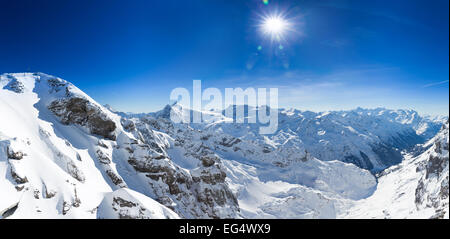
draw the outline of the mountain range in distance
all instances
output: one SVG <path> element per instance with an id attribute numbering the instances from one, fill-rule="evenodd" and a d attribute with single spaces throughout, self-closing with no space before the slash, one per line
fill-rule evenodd
<path id="1" fill-rule="evenodd" d="M 360 108 L 344 111 L 318 112 L 278 109 L 278 130 L 272 135 L 260 135 L 258 124 L 226 123 L 230 120 L 221 112 L 206 112 L 209 121 L 198 124 L 174 124 L 169 117 L 171 110 L 182 116 L 192 111 L 178 104 L 170 105 L 155 113 L 137 114 L 117 112 L 110 107 L 101 105 L 74 85 L 60 78 L 41 73 L 13 73 L 0 75 L 0 190 L 2 197 L 0 201 L 0 218 L 448 218 L 448 160 L 448 117 L 424 117 L 414 110 L 364 109 Z M 232 106 L 246 108 L 246 112 L 259 110 L 249 106 Z"/>

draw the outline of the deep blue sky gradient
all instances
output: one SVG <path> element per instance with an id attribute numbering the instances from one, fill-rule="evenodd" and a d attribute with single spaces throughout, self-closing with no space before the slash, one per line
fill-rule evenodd
<path id="1" fill-rule="evenodd" d="M 279 1 L 271 0 L 267 6 L 259 0 L 222 0 L 106 1 L 8 1 L 0 0 L 0 73 L 9 72 L 39 71 L 58 76 L 72 82 L 102 104 L 109 104 L 121 111 L 145 112 L 158 110 L 168 103 L 170 91 L 176 87 L 191 87 L 193 79 L 202 79 L 204 87 L 280 87 L 280 106 L 318 111 L 361 107 L 412 108 L 424 113 L 448 115 L 449 93 L 449 0 L 420 1 L 416 0 L 375 1 L 345 0 L 324 1 L 318 0 Z M 296 31 L 287 34 L 284 42 L 272 42 L 259 31 L 260 16 L 278 11 L 286 13 L 295 24 Z"/>

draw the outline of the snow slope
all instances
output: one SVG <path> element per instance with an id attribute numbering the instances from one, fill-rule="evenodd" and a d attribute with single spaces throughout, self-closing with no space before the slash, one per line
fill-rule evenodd
<path id="1" fill-rule="evenodd" d="M 47 75 L 13 74 L 0 77 L 0 89 L 4 88 L 8 89 L 8 81 L 21 85 L 22 91 L 0 90 L 0 106 L 2 117 L 0 117 L 0 170 L 2 181 L 2 196 L 0 211 L 12 208 L 17 208 L 11 218 L 40 218 L 75 217 L 91 218 L 96 216 L 90 212 L 95 209 L 103 198 L 103 193 L 112 190 L 95 166 L 85 149 L 73 147 L 71 143 L 58 135 L 67 133 L 79 142 L 93 142 L 94 138 L 83 134 L 81 129 L 77 128 L 69 129 L 55 121 L 44 120 L 48 115 L 48 110 L 41 108 L 41 103 L 51 100 L 52 96 L 47 93 L 53 88 L 49 87 L 39 93 L 35 92 L 42 82 L 51 78 Z M 74 87 L 72 91 L 82 94 Z M 56 91 L 55 96 L 62 93 Z M 79 203 L 82 198 L 84 203 Z M 5 189 L 9 193 L 3 193 Z"/>
<path id="2" fill-rule="evenodd" d="M 224 181 L 224 177 L 215 180 L 214 176 L 224 174 L 214 164 L 196 168 L 195 175 L 173 163 L 161 149 L 167 140 L 165 135 L 155 132 L 149 132 L 150 136 L 158 138 L 150 144 L 144 143 L 122 127 L 121 117 L 111 112 L 96 102 L 73 85 L 59 78 L 40 73 L 1 74 L 0 81 L 0 175 L 2 179 L 0 183 L 0 216 L 12 218 L 96 218 L 98 205 L 102 204 L 100 216 L 113 216 L 107 209 L 115 209 L 115 205 L 111 201 L 111 196 L 133 201 L 137 200 L 150 212 L 164 211 L 164 215 L 192 218 L 225 217 L 237 217 L 238 209 L 236 200 Z M 138 192 L 150 198 L 146 201 L 132 191 Z M 127 188 L 127 194 L 115 191 Z M 151 201 L 151 197 L 159 203 Z M 167 210 L 175 211 L 170 214 Z"/>
<path id="3" fill-rule="evenodd" d="M 334 218 L 346 201 L 364 198 L 372 194 L 376 186 L 376 180 L 370 172 L 354 165 L 338 161 L 321 161 L 311 156 L 304 151 L 294 148 L 290 149 L 291 158 L 285 158 L 278 152 L 270 152 L 264 153 L 264 146 L 228 135 L 215 133 L 208 130 L 202 131 L 193 128 L 186 124 L 174 124 L 169 120 L 162 118 L 157 119 L 151 116 L 147 116 L 140 118 L 127 119 L 143 137 L 145 142 L 149 142 L 155 138 L 147 137 L 149 130 L 159 130 L 170 137 L 166 146 L 168 154 L 172 161 L 183 168 L 190 170 L 195 175 L 199 172 L 197 167 L 200 160 L 204 164 L 221 161 L 220 170 L 226 173 L 226 181 L 233 194 L 236 195 L 242 217 L 259 218 L 263 217 L 274 218 L 284 217 L 301 218 Z"/>
<path id="4" fill-rule="evenodd" d="M 135 191 L 126 188 L 122 188 L 113 192 L 107 193 L 98 208 L 97 213 L 97 218 L 120 219 L 177 219 L 180 217 L 171 210 L 150 198 Z"/>
<path id="5" fill-rule="evenodd" d="M 402 152 L 410 152 L 417 143 L 422 143 L 435 135 L 442 120 L 423 117 L 412 111 L 377 109 L 318 113 L 293 110 L 279 110 L 279 130 L 274 135 L 258 135 L 259 124 L 234 124 L 220 112 L 208 112 L 207 122 L 200 124 L 175 124 L 168 119 L 172 109 L 181 118 L 193 112 L 176 104 L 151 114 L 131 114 L 121 113 L 100 105 L 74 85 L 59 78 L 41 73 L 13 73 L 0 75 L 0 218 L 312 218 L 409 216 L 448 218 L 448 171 L 448 125 L 427 143 L 414 149 L 422 149 L 419 156 L 409 154 L 402 163 Z M 378 182 L 372 174 L 395 164 L 399 164 L 384 171 Z M 392 199 L 386 201 L 386 194 Z"/>
<path id="6" fill-rule="evenodd" d="M 378 181 L 378 187 L 374 194 L 366 199 L 354 202 L 354 205 L 346 212 L 339 216 L 353 218 L 449 218 L 449 140 L 448 136 L 449 132 L 449 125 L 448 120 L 437 135 L 423 146 L 428 150 L 417 156 L 407 155 L 405 160 L 400 164 L 387 169 L 382 174 Z"/>
<path id="7" fill-rule="evenodd" d="M 273 135 L 259 135 L 259 128 L 263 125 L 259 123 L 253 124 L 246 123 L 242 124 L 230 123 L 237 118 L 227 118 L 223 112 L 204 112 L 206 121 L 201 124 L 189 124 L 192 128 L 211 133 L 219 132 L 265 147 L 265 152 L 274 151 L 286 158 L 292 158 L 292 149 L 295 148 L 299 151 L 306 151 L 314 157 L 324 161 L 338 160 L 343 162 L 352 163 L 360 167 L 374 172 L 378 172 L 392 165 L 400 163 L 402 159 L 401 151 L 410 149 L 419 143 L 424 143 L 438 132 L 441 125 L 445 122 L 445 118 L 420 117 L 417 112 L 410 110 L 389 110 L 382 108 L 370 110 L 358 108 L 350 111 L 316 112 L 280 109 L 278 115 L 278 129 Z M 171 106 L 167 106 L 162 111 L 146 115 L 149 117 L 169 119 L 171 109 L 180 118 L 187 118 L 195 112 L 176 104 Z M 235 109 L 242 107 L 245 113 L 243 121 L 245 123 L 247 118 L 258 114 L 258 109 L 250 106 L 231 106 Z"/>

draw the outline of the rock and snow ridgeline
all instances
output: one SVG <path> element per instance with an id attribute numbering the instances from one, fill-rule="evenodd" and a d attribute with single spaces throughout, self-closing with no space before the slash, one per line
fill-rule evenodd
<path id="1" fill-rule="evenodd" d="M 18 218 L 73 217 L 93 218 L 113 215 L 107 208 L 117 211 L 118 217 L 125 218 L 129 217 L 146 218 L 161 210 L 171 217 L 175 215 L 186 218 L 215 218 L 238 217 L 239 210 L 237 201 L 225 182 L 225 174 L 218 161 L 208 165 L 200 164 L 192 170 L 186 170 L 173 163 L 164 150 L 170 137 L 149 129 L 144 140 L 141 133 L 132 131 L 130 127 L 126 129 L 122 126 L 121 117 L 104 108 L 71 84 L 61 79 L 43 74 L 8 74 L 1 77 L 1 87 L 0 158 L 1 189 L 2 195 L 0 211 L 4 217 Z M 20 91 L 11 90 L 11 80 L 22 86 Z M 127 209 L 128 205 L 139 205 L 137 209 Z M 160 208 L 150 208 L 145 212 L 146 205 Z M 145 203 L 141 198 L 149 198 Z M 135 203 L 117 203 L 128 201 Z M 167 209 L 173 213 L 166 213 Z"/>
<path id="2" fill-rule="evenodd" d="M 170 106 L 157 113 L 135 115 L 116 112 L 99 104 L 72 84 L 56 77 L 40 73 L 16 73 L 0 75 L 0 217 L 7 218 L 324 218 L 347 217 L 429 217 L 448 218 L 448 123 L 438 130 L 444 119 L 433 119 L 419 116 L 416 111 L 394 111 L 383 109 L 346 111 L 322 113 L 292 110 L 279 110 L 279 129 L 274 135 L 264 136 L 257 133 L 258 125 L 223 123 L 227 120 L 221 113 L 211 112 L 210 121 L 204 124 L 174 124 L 167 117 L 166 111 L 174 107 L 182 114 L 185 109 L 178 105 Z M 418 156 L 404 155 L 419 143 L 424 143 Z M 384 186 L 399 178 L 405 180 L 405 184 L 399 188 Z M 377 179 L 372 175 L 392 165 Z M 383 196 L 392 194 L 393 201 L 382 200 Z"/>
<path id="3" fill-rule="evenodd" d="M 378 188 L 372 196 L 352 203 L 353 205 L 341 216 L 351 218 L 449 218 L 449 140 L 448 136 L 449 132 L 449 122 L 447 121 L 442 127 L 438 134 L 423 145 L 424 152 L 417 155 L 406 155 L 405 160 L 400 164 L 386 169 L 380 176 L 378 180 Z"/>

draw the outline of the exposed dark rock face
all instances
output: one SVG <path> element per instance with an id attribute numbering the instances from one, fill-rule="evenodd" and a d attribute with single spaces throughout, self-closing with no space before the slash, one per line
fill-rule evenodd
<path id="1" fill-rule="evenodd" d="M 71 208 L 71 207 L 70 203 L 69 203 L 65 201 L 64 200 L 62 207 L 62 215 L 66 215 L 69 211 Z"/>
<path id="2" fill-rule="evenodd" d="M 123 184 L 123 180 L 115 173 L 111 170 L 106 170 L 106 173 L 114 184 L 117 185 L 119 185 Z"/>
<path id="3" fill-rule="evenodd" d="M 13 168 L 11 168 L 11 175 L 13 179 L 14 179 L 17 184 L 21 184 L 29 182 L 28 181 L 28 180 L 26 176 L 23 177 L 19 176 Z"/>
<path id="4" fill-rule="evenodd" d="M 51 89 L 57 92 L 62 89 L 66 87 L 67 87 L 68 83 L 59 78 L 51 78 L 47 80 L 48 85 L 52 88 Z"/>
<path id="5" fill-rule="evenodd" d="M 15 151 L 12 149 L 8 147 L 7 148 L 7 158 L 10 159 L 17 160 L 21 160 L 26 154 L 22 153 L 24 152 L 19 151 Z"/>
<path id="6" fill-rule="evenodd" d="M 109 164 L 111 163 L 111 159 L 104 153 L 99 148 L 96 152 L 97 157 L 100 162 L 104 164 Z"/>
<path id="7" fill-rule="evenodd" d="M 25 87 L 22 82 L 21 82 L 14 78 L 15 79 L 10 80 L 8 84 L 3 87 L 3 89 L 11 90 L 12 91 L 16 93 L 23 93 L 25 88 Z"/>
<path id="8" fill-rule="evenodd" d="M 268 146 L 264 146 L 263 150 L 261 151 L 264 153 L 271 153 L 272 152 Z"/>
<path id="9" fill-rule="evenodd" d="M 238 203 L 236 198 L 228 187 L 225 181 L 226 175 L 225 170 L 221 165 L 220 159 L 216 156 L 210 148 L 203 144 L 193 144 L 191 128 L 186 131 L 175 128 L 170 121 L 160 118 L 156 121 L 149 117 L 135 122 L 135 130 L 131 132 L 146 144 L 131 144 L 128 146 L 130 155 L 128 162 L 136 171 L 144 174 L 147 178 L 152 190 L 155 195 L 154 199 L 169 208 L 173 210 L 182 217 L 189 218 L 223 218 L 236 217 L 239 211 Z M 187 151 L 185 157 L 192 157 L 198 160 L 198 167 L 190 170 L 185 170 L 174 163 L 166 153 L 169 146 L 160 137 L 153 129 L 157 128 L 165 129 L 164 133 L 171 135 L 174 139 L 176 147 L 182 147 Z M 232 141 L 225 139 L 222 143 L 232 146 Z"/>
<path id="10" fill-rule="evenodd" d="M 424 170 L 424 176 L 419 180 L 415 195 L 415 201 L 418 208 L 422 207 L 435 208 L 435 214 L 432 218 L 443 218 L 447 210 L 448 212 L 449 198 L 449 143 L 448 139 L 449 131 L 448 126 L 449 124 L 447 120 L 447 123 L 443 125 L 441 130 L 437 135 L 431 150 L 430 149 L 428 159 L 425 163 L 424 167 L 416 169 L 420 171 Z"/>
<path id="11" fill-rule="evenodd" d="M 15 204 L 6 210 L 2 212 L 1 216 L 3 217 L 1 218 L 5 218 L 4 219 L 14 214 L 14 213 L 17 209 L 18 207 L 18 203 Z"/>
<path id="12" fill-rule="evenodd" d="M 431 175 L 435 174 L 438 178 L 441 175 L 444 169 L 448 164 L 448 157 L 441 157 L 430 155 L 428 162 L 426 166 L 426 174 L 425 178 L 428 179 L 430 176 Z"/>
<path id="13" fill-rule="evenodd" d="M 57 192 L 53 190 L 49 190 L 44 183 L 44 197 L 47 198 L 51 198 L 55 196 Z"/>
<path id="14" fill-rule="evenodd" d="M 219 183 L 223 183 L 225 182 L 226 174 L 220 167 L 216 165 L 214 169 L 210 170 L 206 168 L 208 167 L 197 169 L 195 172 L 197 175 L 193 177 L 194 182 L 198 183 L 199 182 L 203 182 L 211 185 L 215 185 Z"/>
<path id="15" fill-rule="evenodd" d="M 137 122 L 122 117 L 121 124 L 126 131 L 132 133 L 136 139 L 128 138 L 119 145 L 112 146 L 112 153 L 108 143 L 99 139 L 94 153 L 104 171 L 105 175 L 114 184 L 119 187 L 127 187 L 127 180 L 121 177 L 110 165 L 114 160 L 114 154 L 128 155 L 128 162 L 137 173 L 143 176 L 140 186 L 146 188 L 142 192 L 174 211 L 183 218 L 213 218 L 236 217 L 239 210 L 238 202 L 225 182 L 226 174 L 221 165 L 220 161 L 209 147 L 202 145 L 189 149 L 192 156 L 198 159 L 199 167 L 191 171 L 181 168 L 171 160 L 167 153 L 168 146 L 167 139 L 154 129 L 166 129 L 175 135 L 173 123 L 148 118 Z M 99 107 L 83 98 L 70 96 L 65 98 L 53 101 L 48 108 L 65 124 L 77 124 L 86 127 L 90 133 L 99 135 L 113 140 L 117 137 L 113 134 L 116 126 Z M 113 204 L 125 213 L 119 214 L 120 218 L 137 218 L 145 214 L 139 213 L 131 217 L 127 210 L 123 210 L 125 205 L 121 205 L 118 198 Z M 56 79 L 53 83 L 55 92 L 69 87 Z M 230 147 L 239 142 L 239 139 L 225 139 L 222 143 L 225 147 Z M 71 176 L 79 180 L 83 179 L 76 174 L 77 170 L 68 170 Z M 71 204 L 67 203 L 64 207 L 63 214 L 70 210 Z M 189 137 L 176 137 L 175 141 L 190 140 Z"/>
<path id="16" fill-rule="evenodd" d="M 416 195 L 415 198 L 415 203 L 417 204 L 421 204 L 423 201 L 424 200 L 423 195 L 425 194 L 425 190 L 424 181 L 422 180 L 420 180 L 416 189 L 415 194 Z"/>
<path id="17" fill-rule="evenodd" d="M 90 133 L 102 136 L 108 139 L 115 140 L 116 136 L 114 135 L 114 131 L 116 127 L 115 123 L 111 120 L 101 111 L 99 107 L 94 105 L 86 99 L 80 98 L 69 98 L 57 100 L 52 102 L 48 108 L 57 116 L 58 116 L 63 124 L 77 124 L 83 126 L 85 126 L 89 129 Z"/>
<path id="18" fill-rule="evenodd" d="M 151 219 L 156 218 L 160 219 L 167 218 L 179 218 L 174 212 L 158 204 L 149 198 L 143 198 L 143 195 L 139 195 L 138 193 L 132 193 L 132 190 L 126 189 L 119 189 L 107 194 L 101 203 L 96 209 L 97 213 L 97 218 L 120 219 Z"/>
<path id="19" fill-rule="evenodd" d="M 158 160 L 149 158 L 141 160 L 134 158 L 130 158 L 128 162 L 139 172 L 145 173 L 145 176 L 155 181 L 160 181 L 167 185 L 168 191 L 171 195 L 176 195 L 184 192 L 180 191 L 180 187 L 191 189 L 192 181 L 188 174 L 184 172 L 167 159 L 160 159 Z"/>
<path id="20" fill-rule="evenodd" d="M 211 157 L 205 156 L 204 156 L 200 158 L 201 161 L 203 166 L 205 167 L 209 167 L 215 164 L 215 160 L 217 159 Z"/>
<path id="21" fill-rule="evenodd" d="M 179 214 L 183 215 L 185 217 L 189 217 L 183 209 L 173 207 L 176 205 L 188 206 L 186 202 L 195 200 L 194 196 L 191 190 L 193 182 L 189 174 L 174 164 L 167 158 L 162 159 L 140 158 L 131 157 L 128 161 L 134 168 L 138 172 L 143 173 L 148 178 L 148 182 L 157 197 L 156 200 L 167 207 L 172 209 Z"/>
<path id="22" fill-rule="evenodd" d="M 121 207 L 129 207 L 129 208 L 137 206 L 137 204 L 130 201 L 125 200 L 119 197 L 114 197 L 113 199 L 113 203 L 114 203 L 120 206 Z"/>
<path id="23" fill-rule="evenodd" d="M 217 206 L 228 208 L 232 211 L 239 211 L 238 203 L 237 199 L 225 182 L 226 174 L 222 166 L 210 157 L 202 157 L 202 167 L 197 168 L 192 171 L 192 178 L 194 182 L 195 194 L 198 201 L 202 203 L 201 206 L 204 211 L 212 218 L 221 218 L 214 210 Z"/>
<path id="24" fill-rule="evenodd" d="M 221 142 L 218 143 L 221 145 L 227 147 L 231 147 L 236 144 L 241 142 L 241 140 L 237 138 L 230 138 L 232 139 L 224 137 L 223 137 Z"/>
<path id="25" fill-rule="evenodd" d="M 124 119 L 122 117 L 121 122 L 121 123 L 123 127 L 125 130 L 130 132 L 135 130 L 136 129 L 135 126 L 134 122 L 130 120 Z"/>
<path id="26" fill-rule="evenodd" d="M 143 114 L 138 118 L 116 117 L 64 80 L 54 77 L 36 74 L 35 88 L 31 90 L 28 78 L 21 82 L 11 77 L 4 88 L 17 93 L 30 92 L 37 94 L 40 101 L 28 104 L 39 111 L 39 126 L 28 132 L 34 148 L 26 149 L 31 141 L 25 138 L 10 145 L 15 139 L 7 139 L 1 146 L 1 159 L 7 162 L 6 179 L 11 181 L 11 192 L 29 192 L 32 200 L 46 200 L 54 203 L 58 212 L 71 217 L 81 211 L 95 213 L 95 206 L 86 200 L 87 191 L 96 179 L 101 183 L 100 190 L 112 188 L 107 207 L 116 212 L 119 218 L 148 218 L 152 207 L 146 207 L 151 198 L 171 209 L 184 218 L 234 218 L 240 216 L 238 201 L 232 191 L 241 186 L 235 183 L 243 176 L 225 168 L 233 160 L 244 159 L 248 162 L 262 162 L 262 168 L 270 163 L 279 166 L 286 177 L 281 180 L 286 181 L 299 174 L 289 174 L 296 164 L 303 166 L 309 170 L 314 163 L 313 155 L 326 151 L 340 156 L 336 159 L 353 163 L 362 168 L 373 169 L 398 163 L 402 159 L 400 151 L 422 141 L 415 130 L 399 130 L 400 134 L 375 135 L 374 140 L 365 142 L 363 146 L 373 143 L 374 151 L 369 147 L 359 147 L 357 135 L 369 136 L 371 132 L 367 126 L 384 127 L 377 119 L 371 124 L 358 124 L 361 119 L 356 115 L 353 123 L 343 116 L 316 115 L 308 118 L 306 112 L 289 117 L 280 115 L 280 126 L 286 125 L 279 134 L 269 140 L 260 140 L 252 130 L 252 125 L 237 124 L 232 130 L 237 134 L 216 130 L 213 123 L 206 128 L 201 125 L 187 124 L 182 126 L 170 122 L 170 105 L 158 114 Z M 432 153 L 419 171 L 425 175 L 418 184 L 416 202 L 436 209 L 436 217 L 442 217 L 442 202 L 448 201 L 448 157 L 441 157 L 448 152 L 448 141 L 436 141 Z M 41 158 L 49 173 L 57 173 L 57 183 L 50 183 L 54 178 L 45 176 L 46 171 L 35 174 L 29 171 L 38 168 Z M 299 175 L 300 182 L 308 187 L 317 181 L 312 174 Z M 76 127 L 59 127 L 54 118 L 46 117 L 49 109 L 62 123 Z M 439 185 L 436 195 L 429 196 L 430 185 Z M 67 190 L 67 185 L 80 189 L 79 199 L 76 191 Z M 258 171 L 251 169 L 251 177 L 261 176 Z M 346 142 L 341 140 L 353 135 L 355 139 Z M 26 122 L 20 122 L 17 127 L 26 126 Z M 10 92 L 5 93 L 17 97 L 22 97 Z M 239 181 L 245 187 L 248 181 Z M 87 132 L 100 137 L 90 137 Z M 125 196 L 127 189 L 132 195 Z M 40 152 L 37 148 L 42 148 L 46 153 Z M 319 154 L 326 159 L 328 154 Z M 227 172 L 233 179 L 227 179 Z M 85 132 L 79 132 L 79 128 L 83 128 Z M 55 164 L 63 171 L 54 168 Z M 327 147 L 335 144 L 339 147 Z M 303 120 L 311 122 L 303 124 Z"/>

